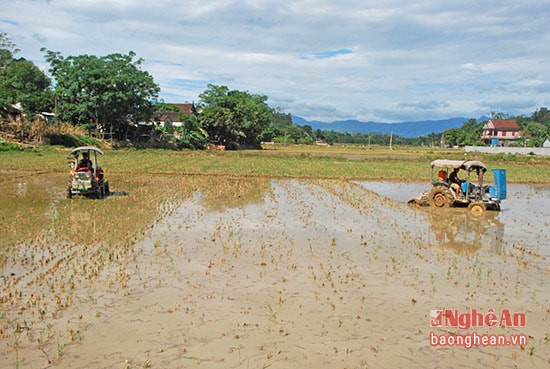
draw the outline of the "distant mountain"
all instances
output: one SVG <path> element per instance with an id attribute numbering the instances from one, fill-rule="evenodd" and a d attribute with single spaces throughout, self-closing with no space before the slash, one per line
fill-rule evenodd
<path id="1" fill-rule="evenodd" d="M 298 116 L 292 116 L 292 123 L 300 126 L 309 125 L 315 130 L 319 129 L 324 130 L 333 130 L 337 132 L 362 133 L 384 133 L 388 134 L 392 133 L 402 137 L 415 137 L 424 136 L 433 133 L 441 133 L 449 129 L 462 127 L 463 124 L 471 118 L 458 117 L 441 120 L 435 120 L 415 121 L 398 123 L 363 122 L 355 120 L 334 121 L 329 123 L 318 121 L 310 121 Z M 482 117 L 477 120 L 478 122 L 489 119 Z"/>

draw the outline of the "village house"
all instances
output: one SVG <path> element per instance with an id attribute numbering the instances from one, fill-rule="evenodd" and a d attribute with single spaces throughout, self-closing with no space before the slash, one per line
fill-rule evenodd
<path id="1" fill-rule="evenodd" d="M 23 115 L 22 111 L 21 104 L 17 103 L 18 104 L 9 105 L 0 107 L 0 117 L 3 119 L 10 120 L 16 122 L 20 122 L 21 118 Z"/>
<path id="2" fill-rule="evenodd" d="M 23 117 L 27 117 L 23 112 L 21 104 L 17 103 L 18 104 L 14 104 L 0 107 L 0 118 L 7 120 L 11 120 L 11 121 L 19 123 Z M 46 124 L 50 125 L 54 123 L 55 114 L 50 112 L 42 112 L 36 114 L 36 117 L 43 119 Z"/>
<path id="3" fill-rule="evenodd" d="M 157 120 L 160 126 L 168 128 L 169 127 L 181 127 L 183 124 L 180 119 L 180 114 L 189 115 L 197 115 L 197 110 L 193 103 L 180 103 L 178 104 L 171 104 L 177 107 L 180 111 L 159 111 L 155 113 L 155 120 Z"/>
<path id="4" fill-rule="evenodd" d="M 180 112 L 157 112 L 158 125 L 166 128 L 175 127 L 180 127 L 182 126 L 182 122 L 180 120 L 179 116 Z"/>
<path id="5" fill-rule="evenodd" d="M 508 146 L 522 137 L 522 134 L 516 121 L 514 120 L 500 120 L 490 119 L 483 127 L 482 139 L 486 144 L 490 144 L 492 146 Z"/>

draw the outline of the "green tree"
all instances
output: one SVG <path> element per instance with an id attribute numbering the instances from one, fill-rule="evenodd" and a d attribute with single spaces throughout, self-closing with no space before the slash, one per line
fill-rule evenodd
<path id="1" fill-rule="evenodd" d="M 262 141 L 273 141 L 279 143 L 289 144 L 292 143 L 311 144 L 314 140 L 314 135 L 311 126 L 307 125 L 303 127 L 293 124 L 291 114 L 285 113 L 279 109 L 274 109 L 271 123 L 262 133 Z"/>
<path id="2" fill-rule="evenodd" d="M 532 118 L 533 121 L 538 123 L 542 123 L 548 125 L 550 122 L 550 111 L 549 109 L 545 107 L 541 107 L 541 108 L 534 112 Z"/>
<path id="3" fill-rule="evenodd" d="M 242 146 L 255 147 L 259 147 L 262 133 L 269 125 L 272 119 L 273 111 L 267 104 L 267 96 L 251 94 L 247 92 L 232 90 L 225 86 L 218 86 L 209 84 L 207 90 L 200 95 L 199 97 L 204 108 L 199 117 L 202 126 L 208 133 L 211 140 L 218 143 L 223 144 L 230 148 Z"/>
<path id="4" fill-rule="evenodd" d="M 528 145 L 534 147 L 541 147 L 542 145 L 549 136 L 549 132 L 548 128 L 544 124 L 536 122 L 531 121 L 526 124 L 523 130 L 523 135 L 524 139 L 528 140 Z"/>
<path id="5" fill-rule="evenodd" d="M 325 142 L 331 145 L 332 145 L 337 142 L 342 142 L 338 140 L 339 134 L 333 130 L 327 131 L 328 130 L 324 130 L 323 133 L 323 137 L 322 137 Z"/>
<path id="6" fill-rule="evenodd" d="M 19 51 L 5 33 L 0 33 L 0 106 L 8 106 L 16 103 L 20 103 L 24 112 L 30 115 L 43 111 L 49 111 L 53 105 L 53 98 L 50 88 L 51 82 L 49 78 L 33 63 L 22 58 L 16 59 L 13 56 Z"/>
<path id="7" fill-rule="evenodd" d="M 0 70 L 4 69 L 13 59 L 14 55 L 20 51 L 16 46 L 11 40 L 6 33 L 0 33 Z"/>
<path id="8" fill-rule="evenodd" d="M 179 134 L 178 143 L 179 148 L 201 149 L 208 144 L 208 134 L 205 129 L 201 126 L 201 122 L 196 115 L 186 115 L 181 112 L 180 118 L 184 126 L 176 128 L 176 130 Z"/>
<path id="9" fill-rule="evenodd" d="M 291 114 L 286 114 L 278 108 L 273 111 L 272 119 L 270 123 L 263 131 L 261 137 L 262 141 L 271 141 L 281 143 L 292 143 L 295 141 L 290 139 L 289 134 L 288 136 L 289 127 L 293 125 L 291 119 Z"/>
<path id="10" fill-rule="evenodd" d="M 497 120 L 503 120 L 510 119 L 511 117 L 510 115 L 505 113 L 496 111 L 492 111 L 491 114 L 492 119 Z"/>
<path id="11" fill-rule="evenodd" d="M 99 132 L 113 133 L 114 137 L 120 139 L 127 138 L 131 123 L 136 124 L 141 121 L 147 121 L 152 116 L 155 102 L 158 96 L 160 89 L 149 73 L 140 69 L 141 59 L 134 61 L 135 53 L 130 52 L 126 55 L 117 53 L 101 57 L 86 55 L 63 57 L 60 53 L 42 49 L 47 52 L 45 58 L 50 64 L 50 71 L 56 82 L 55 91 L 58 119 L 82 125 L 94 125 Z"/>
<path id="12" fill-rule="evenodd" d="M 449 145 L 456 145 L 460 146 L 481 144 L 481 138 L 483 126 L 484 123 L 479 123 L 474 119 L 472 118 L 465 122 L 461 128 L 453 129 L 448 130 L 444 133 L 445 143 Z"/>
<path id="13" fill-rule="evenodd" d="M 20 103 L 24 112 L 32 114 L 44 111 L 50 111 L 53 106 L 53 95 L 50 89 L 51 81 L 42 71 L 31 62 L 22 58 L 13 61 L 6 66 L 0 73 L 0 100 L 2 105 Z"/>
<path id="14" fill-rule="evenodd" d="M 322 138 L 322 130 L 320 129 L 316 129 L 314 133 L 314 139 L 317 140 L 321 140 Z"/>
<path id="15" fill-rule="evenodd" d="M 171 104 L 162 102 L 158 102 L 155 106 L 155 111 L 164 112 L 180 112 L 180 109 L 175 104 Z"/>
<path id="16" fill-rule="evenodd" d="M 450 129 L 444 132 L 444 136 L 445 142 L 446 145 L 457 146 L 465 145 L 464 144 L 466 136 L 466 132 L 464 129 L 454 128 L 455 129 Z"/>

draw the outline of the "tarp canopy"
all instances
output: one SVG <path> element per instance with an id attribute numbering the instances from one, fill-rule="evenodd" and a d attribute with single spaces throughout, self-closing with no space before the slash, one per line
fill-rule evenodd
<path id="1" fill-rule="evenodd" d="M 72 155 L 76 155 L 77 154 L 81 151 L 94 151 L 102 155 L 104 155 L 103 151 L 96 147 L 92 146 L 83 146 L 73 149 L 71 152 Z"/>
<path id="2" fill-rule="evenodd" d="M 435 166 L 443 168 L 461 168 L 464 162 L 463 160 L 455 160 L 440 159 L 432 161 L 431 166 L 433 167 Z"/>
<path id="3" fill-rule="evenodd" d="M 479 169 L 486 171 L 487 169 L 483 163 L 479 161 L 475 161 L 471 160 L 472 161 L 465 161 L 463 165 L 463 169 L 470 171 L 470 170 Z"/>
<path id="4" fill-rule="evenodd" d="M 469 160 L 464 161 L 462 160 L 457 160 L 439 159 L 431 162 L 431 167 L 450 168 L 454 169 L 457 168 L 462 169 L 470 171 L 470 170 L 479 169 L 486 171 L 487 169 L 483 163 L 479 161 Z"/>

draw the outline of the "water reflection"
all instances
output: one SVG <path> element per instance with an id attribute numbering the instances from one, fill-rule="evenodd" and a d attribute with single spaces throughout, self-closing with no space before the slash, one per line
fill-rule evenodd
<path id="1" fill-rule="evenodd" d="M 473 255 L 483 249 L 491 253 L 501 253 L 503 249 L 504 224 L 498 218 L 498 213 L 488 212 L 481 216 L 476 216 L 469 212 L 462 209 L 425 209 L 426 213 L 426 217 L 429 223 L 428 240 L 430 247 L 438 248 L 451 251 L 465 255 Z"/>
<path id="2" fill-rule="evenodd" d="M 488 241 L 488 246 L 495 244 L 498 249 L 506 246 L 519 245 L 523 248 L 534 251 L 545 257 L 550 257 L 550 235 L 548 231 L 550 211 L 550 185 L 528 185 L 508 184 L 508 198 L 502 202 L 502 212 L 488 212 L 478 221 L 486 226 L 485 236 L 481 235 L 481 244 Z M 358 181 L 357 183 L 367 189 L 398 203 L 404 204 L 411 196 L 425 190 L 425 183 L 376 182 Z M 450 218 L 463 213 L 464 209 L 455 209 L 455 213 L 451 212 Z M 467 242 L 476 242 L 475 237 L 471 237 Z M 425 211 L 428 209 L 417 209 L 414 211 Z M 443 221 L 446 216 L 441 215 L 443 219 L 434 222 Z M 459 220 L 450 220 L 454 222 L 461 223 Z M 498 232 L 492 231 L 496 227 Z M 486 239 L 493 239 L 492 243 Z M 495 233 L 494 237 L 489 235 Z M 431 238 L 436 239 L 435 235 Z M 465 223 L 472 223 L 461 221 Z"/>

